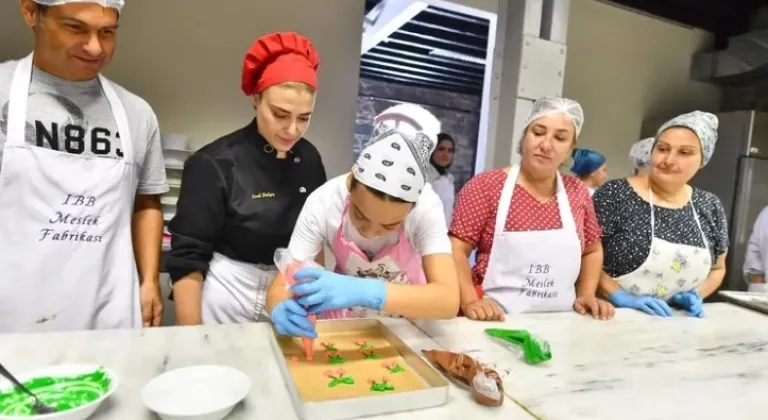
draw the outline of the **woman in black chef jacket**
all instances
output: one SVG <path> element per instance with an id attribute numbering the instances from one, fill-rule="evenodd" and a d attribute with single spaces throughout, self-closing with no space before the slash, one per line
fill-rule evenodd
<path id="1" fill-rule="evenodd" d="M 302 136 L 306 130 L 314 107 L 319 59 L 310 41 L 296 33 L 275 33 L 258 38 L 245 56 L 242 74 L 242 91 L 252 97 L 256 116 L 250 124 L 207 145 L 196 152 L 185 162 L 176 215 L 169 224 L 173 245 L 165 263 L 172 280 L 176 316 L 178 325 L 208 323 L 240 323 L 267 319 L 263 310 L 268 285 L 276 275 L 273 259 L 274 249 L 287 246 L 299 213 L 308 195 L 327 180 L 318 150 Z"/>

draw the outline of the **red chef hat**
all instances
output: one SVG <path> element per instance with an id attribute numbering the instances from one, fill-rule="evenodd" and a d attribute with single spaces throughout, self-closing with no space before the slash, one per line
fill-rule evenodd
<path id="1" fill-rule="evenodd" d="M 319 66 L 319 57 L 310 40 L 294 32 L 282 32 L 269 34 L 258 38 L 247 52 L 243 63 L 241 87 L 244 93 L 249 96 L 263 91 L 271 86 L 286 82 L 302 82 L 317 89 L 317 70 Z"/>

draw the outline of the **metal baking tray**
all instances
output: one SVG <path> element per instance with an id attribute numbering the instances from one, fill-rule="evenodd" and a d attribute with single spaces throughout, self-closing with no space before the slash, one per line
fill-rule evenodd
<path id="1" fill-rule="evenodd" d="M 439 372 L 410 348 L 382 322 L 376 319 L 361 318 L 363 319 L 319 320 L 316 329 L 318 336 L 317 342 L 327 340 L 335 335 L 353 335 L 356 331 L 365 334 L 375 333 L 390 344 L 405 361 L 408 368 L 424 382 L 425 389 L 370 396 L 334 399 L 316 402 L 303 401 L 285 357 L 284 349 L 296 346 L 294 338 L 279 335 L 274 329 L 270 335 L 270 343 L 281 370 L 287 388 L 298 415 L 302 420 L 340 420 L 391 413 L 423 409 L 443 405 L 448 401 L 449 383 Z M 328 365 L 332 370 L 335 365 Z"/>
<path id="2" fill-rule="evenodd" d="M 768 316 L 768 298 L 765 294 L 759 293 L 732 291 L 721 291 L 717 294 L 724 299 L 728 303 L 755 311 Z"/>

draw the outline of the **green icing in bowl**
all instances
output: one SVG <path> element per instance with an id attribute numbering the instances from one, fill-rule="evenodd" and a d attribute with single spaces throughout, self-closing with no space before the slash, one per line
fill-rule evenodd
<path id="1" fill-rule="evenodd" d="M 59 412 L 73 409 L 87 404 L 100 398 L 110 389 L 111 380 L 105 370 L 101 368 L 91 373 L 76 376 L 64 377 L 36 377 L 23 383 L 25 387 L 38 396 L 41 402 L 47 405 L 55 407 Z M 34 400 L 22 391 L 15 388 L 5 392 L 0 392 L 0 414 L 8 416 L 34 416 L 33 409 Z"/>

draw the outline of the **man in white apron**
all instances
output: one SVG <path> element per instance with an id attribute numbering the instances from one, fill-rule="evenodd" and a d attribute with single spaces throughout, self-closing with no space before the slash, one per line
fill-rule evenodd
<path id="1" fill-rule="evenodd" d="M 0 280 L 0 332 L 56 331 L 137 327 L 160 324 L 162 308 L 157 279 L 162 220 L 157 195 L 167 191 L 156 118 L 147 103 L 106 79 L 98 73 L 111 60 L 122 1 L 27 0 L 21 4 L 25 20 L 36 32 L 35 52 L 20 60 L 0 63 L 0 147 L 0 265 L 3 274 Z"/>

